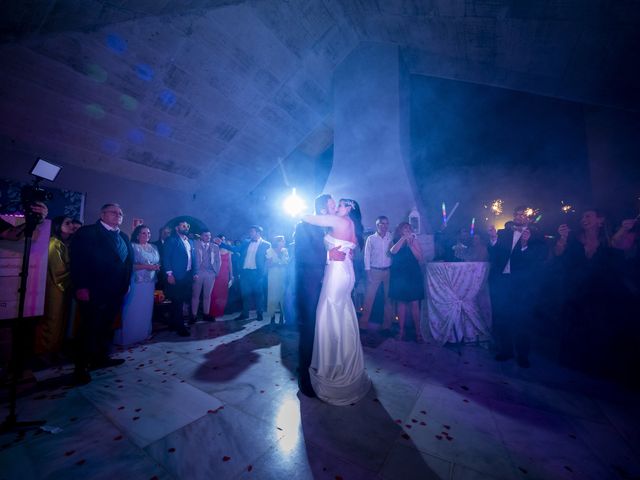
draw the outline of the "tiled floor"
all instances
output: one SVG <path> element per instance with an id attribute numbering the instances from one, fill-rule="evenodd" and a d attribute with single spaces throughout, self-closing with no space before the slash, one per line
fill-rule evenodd
<path id="1" fill-rule="evenodd" d="M 23 435 L 9 434 L 0 437 L 0 479 L 137 479 L 316 478 L 339 479 L 621 479 L 640 478 L 640 396 L 609 383 L 587 379 L 534 356 L 532 369 L 523 370 L 511 363 L 497 364 L 485 348 L 470 346 L 453 349 L 373 337 L 364 338 L 366 365 L 375 386 L 366 398 L 351 407 L 335 407 L 298 395 L 296 379 L 297 333 L 286 329 L 274 329 L 262 322 L 237 323 L 231 320 L 196 324 L 193 337 L 185 340 L 163 331 L 149 343 L 117 353 L 128 360 L 123 366 L 95 373 L 89 386 L 68 388 L 55 381 L 19 400 L 19 419 L 44 418 L 61 432 L 32 431 Z"/>

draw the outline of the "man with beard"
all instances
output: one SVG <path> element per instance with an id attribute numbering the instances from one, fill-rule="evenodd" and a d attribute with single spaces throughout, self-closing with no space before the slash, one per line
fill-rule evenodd
<path id="1" fill-rule="evenodd" d="M 185 220 L 177 224 L 171 236 L 165 241 L 163 249 L 162 262 L 166 277 L 166 293 L 171 302 L 171 317 L 169 327 L 174 330 L 180 336 L 185 337 L 191 335 L 184 322 L 183 313 L 183 304 L 191 302 L 192 287 L 193 281 L 198 273 L 193 242 L 187 237 L 190 226 Z"/>

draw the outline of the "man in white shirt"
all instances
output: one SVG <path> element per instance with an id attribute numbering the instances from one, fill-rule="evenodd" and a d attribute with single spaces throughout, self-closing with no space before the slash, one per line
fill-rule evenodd
<path id="1" fill-rule="evenodd" d="M 198 278 L 198 265 L 194 258 L 194 246 L 188 235 L 190 226 L 185 220 L 176 224 L 174 233 L 164 243 L 162 262 L 166 277 L 166 293 L 171 302 L 171 313 L 170 328 L 176 331 L 179 336 L 190 336 L 189 331 L 183 320 L 183 304 L 191 301 L 193 281 Z"/>
<path id="2" fill-rule="evenodd" d="M 270 243 L 262 238 L 263 228 L 257 225 L 254 225 L 249 228 L 249 238 L 244 240 L 239 247 L 232 246 L 225 243 L 220 243 L 220 248 L 224 248 L 240 255 L 240 275 L 239 273 L 243 307 L 242 312 L 235 320 L 244 320 L 249 318 L 249 311 L 252 304 L 256 306 L 257 320 L 263 320 L 263 313 L 266 307 L 266 283 L 267 279 L 266 256 L 267 250 L 271 247 Z"/>
<path id="3" fill-rule="evenodd" d="M 544 242 L 541 236 L 529 226 L 530 219 L 525 214 L 526 206 L 519 206 L 514 211 L 513 222 L 508 222 L 504 229 L 498 231 L 492 226 L 489 230 L 489 254 L 491 265 L 489 280 L 491 293 L 493 322 L 495 339 L 499 351 L 495 358 L 499 361 L 506 361 L 514 357 L 514 349 L 519 367 L 526 368 L 530 367 L 529 358 L 530 342 L 529 335 L 533 315 L 532 306 L 534 302 L 537 277 L 537 269 L 541 264 L 545 253 Z"/>
<path id="4" fill-rule="evenodd" d="M 211 242 L 212 235 L 210 231 L 203 231 L 200 235 L 200 239 L 195 242 L 195 261 L 198 266 L 198 274 L 193 283 L 192 294 L 192 313 L 194 317 L 197 315 L 201 293 L 202 295 L 202 309 L 204 320 L 211 321 L 215 321 L 215 318 L 210 316 L 211 295 L 213 288 L 215 279 L 220 269 L 221 261 L 219 247 L 215 243 Z"/>
<path id="5" fill-rule="evenodd" d="M 376 233 L 368 237 L 365 244 L 364 253 L 364 265 L 367 281 L 363 312 L 359 322 L 361 330 L 367 330 L 373 304 L 378 290 L 381 284 L 383 285 L 384 295 L 384 316 L 382 328 L 384 332 L 390 332 L 393 316 L 393 311 L 391 302 L 388 296 L 390 275 L 391 258 L 389 252 L 392 242 L 392 236 L 389 231 L 389 219 L 385 216 L 379 216 L 376 221 Z"/>

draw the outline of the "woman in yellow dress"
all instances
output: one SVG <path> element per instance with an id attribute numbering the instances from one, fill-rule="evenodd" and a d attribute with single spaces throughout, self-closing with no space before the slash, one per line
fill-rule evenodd
<path id="1" fill-rule="evenodd" d="M 70 239 L 73 233 L 73 223 L 71 218 L 63 216 L 53 218 L 51 229 L 52 235 L 49 242 L 48 253 L 48 266 L 46 282 L 44 314 L 42 319 L 36 326 L 35 353 L 42 357 L 56 355 L 61 351 L 66 333 L 71 299 L 71 289 L 69 265 L 70 261 L 68 247 Z"/>

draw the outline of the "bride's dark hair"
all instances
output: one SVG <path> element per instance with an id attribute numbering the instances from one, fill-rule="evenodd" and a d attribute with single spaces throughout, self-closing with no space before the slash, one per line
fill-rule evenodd
<path id="1" fill-rule="evenodd" d="M 343 198 L 338 202 L 342 202 L 346 205 L 351 207 L 349 214 L 350 219 L 353 221 L 354 225 L 355 233 L 360 250 L 364 247 L 364 240 L 363 233 L 364 229 L 362 223 L 362 217 L 360 208 L 358 202 L 352 199 Z"/>

